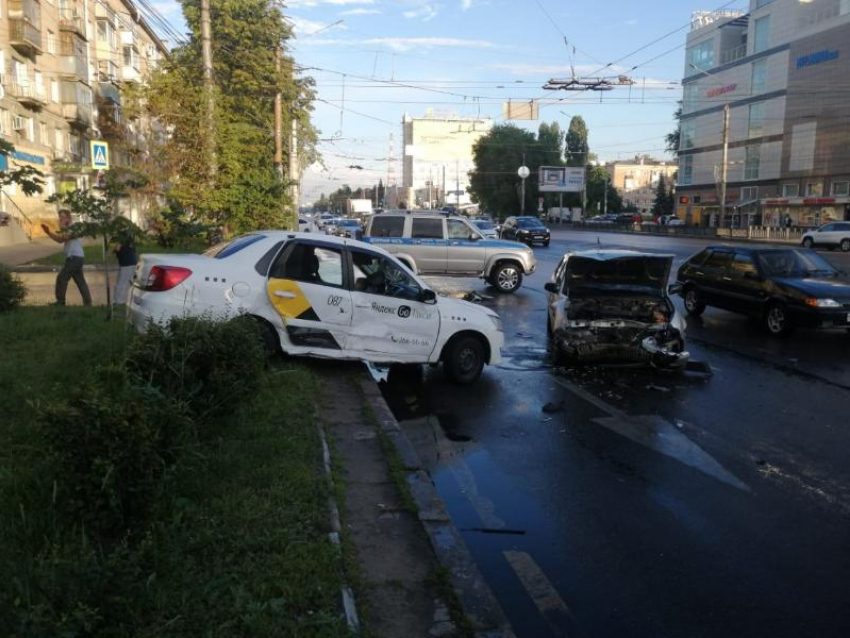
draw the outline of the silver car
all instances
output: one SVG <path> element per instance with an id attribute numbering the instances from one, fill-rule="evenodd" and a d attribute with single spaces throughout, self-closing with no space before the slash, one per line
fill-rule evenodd
<path id="1" fill-rule="evenodd" d="M 392 253 L 415 273 L 427 275 L 476 276 L 487 280 L 498 292 L 513 293 L 521 286 L 524 275 L 531 275 L 538 267 L 532 249 L 517 242 L 488 239 L 466 219 L 462 217 L 425 211 L 398 211 L 375 215 L 370 219 L 365 232 L 364 241 L 378 245 Z"/>

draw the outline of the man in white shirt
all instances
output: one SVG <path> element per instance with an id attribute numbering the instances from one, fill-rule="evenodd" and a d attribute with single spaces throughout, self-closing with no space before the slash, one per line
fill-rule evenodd
<path id="1" fill-rule="evenodd" d="M 72 235 L 68 230 L 72 220 L 70 210 L 59 210 L 59 217 L 60 233 L 55 233 L 45 224 L 41 225 L 45 233 L 53 240 L 64 244 L 65 264 L 57 276 L 55 288 L 56 305 L 65 305 L 65 300 L 68 283 L 70 279 L 74 280 L 80 292 L 84 305 L 90 306 L 92 302 L 90 292 L 83 273 L 84 253 L 81 239 Z"/>

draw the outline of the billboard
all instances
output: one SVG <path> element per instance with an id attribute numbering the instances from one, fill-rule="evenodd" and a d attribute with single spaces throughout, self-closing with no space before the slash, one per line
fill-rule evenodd
<path id="1" fill-rule="evenodd" d="M 538 188 L 539 192 L 570 192 L 577 193 L 583 191 L 585 184 L 585 167 L 548 167 L 542 166 L 539 170 L 539 179 Z"/>
<path id="2" fill-rule="evenodd" d="M 536 101 L 532 100 L 527 102 L 503 102 L 502 109 L 503 119 L 510 120 L 531 120 L 536 121 L 539 117 L 539 107 Z"/>

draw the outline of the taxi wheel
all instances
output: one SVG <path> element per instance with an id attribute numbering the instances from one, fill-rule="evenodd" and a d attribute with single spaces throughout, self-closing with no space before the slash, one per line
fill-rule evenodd
<path id="1" fill-rule="evenodd" d="M 262 346 L 266 356 L 270 358 L 280 353 L 281 349 L 280 338 L 275 327 L 263 318 L 254 317 L 258 324 L 260 333 L 262 340 Z"/>
<path id="2" fill-rule="evenodd" d="M 513 263 L 508 262 L 500 265 L 496 268 L 491 277 L 491 283 L 499 293 L 513 293 L 521 286 L 522 280 L 522 273 L 519 266 Z"/>
<path id="3" fill-rule="evenodd" d="M 449 379 L 461 385 L 467 385 L 476 381 L 482 375 L 484 364 L 484 348 L 480 340 L 473 336 L 465 336 L 457 339 L 450 346 L 444 360 L 444 370 Z"/>

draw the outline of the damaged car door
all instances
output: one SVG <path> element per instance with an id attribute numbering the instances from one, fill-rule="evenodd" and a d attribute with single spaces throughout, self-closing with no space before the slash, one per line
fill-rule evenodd
<path id="1" fill-rule="evenodd" d="M 548 326 L 553 342 L 554 357 L 558 363 L 634 363 L 665 367 L 683 367 L 690 357 L 684 349 L 684 323 L 667 293 L 667 282 L 673 257 L 626 251 L 589 251 L 565 255 L 546 287 L 548 295 Z"/>

